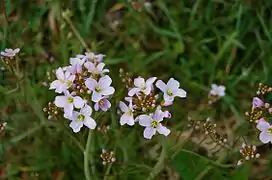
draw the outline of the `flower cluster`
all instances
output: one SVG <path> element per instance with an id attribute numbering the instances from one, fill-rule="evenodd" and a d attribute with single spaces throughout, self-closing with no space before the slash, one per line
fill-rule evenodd
<path id="1" fill-rule="evenodd" d="M 270 125 L 269 120 L 271 119 L 272 115 L 272 107 L 269 103 L 265 102 L 264 101 L 264 96 L 268 93 L 272 91 L 272 88 L 267 86 L 260 83 L 255 97 L 253 97 L 251 111 L 245 113 L 246 116 L 249 121 L 249 122 L 256 123 L 256 127 L 261 133 L 259 134 L 259 138 L 261 142 L 266 143 L 272 142 L 272 125 Z"/>
<path id="2" fill-rule="evenodd" d="M 102 152 L 100 156 L 102 160 L 103 165 L 106 165 L 108 163 L 112 163 L 116 161 L 115 155 L 113 151 L 108 151 L 104 149 L 102 149 Z"/>
<path id="3" fill-rule="evenodd" d="M 18 52 L 19 54 L 20 49 L 19 48 L 13 49 L 15 50 L 8 48 L 7 48 L 3 51 L 1 51 L 1 57 L 6 60 L 9 59 L 14 59 L 14 57 L 15 57 Z"/>
<path id="4" fill-rule="evenodd" d="M 216 102 L 221 98 L 225 96 L 225 88 L 226 90 L 225 86 L 221 85 L 212 84 L 211 87 L 211 89 L 209 93 L 208 100 L 208 104 L 212 104 Z"/>
<path id="5" fill-rule="evenodd" d="M 241 166 L 244 162 L 245 161 L 247 161 L 251 159 L 256 159 L 260 157 L 260 155 L 258 152 L 257 154 L 256 147 L 255 145 L 247 145 L 244 143 L 243 143 L 241 148 L 240 151 L 241 155 L 243 156 L 242 159 L 241 159 L 237 162 L 237 166 Z"/>
<path id="6" fill-rule="evenodd" d="M 180 83 L 172 77 L 166 84 L 161 80 L 157 80 L 157 77 L 152 77 L 146 80 L 144 78 L 140 77 L 135 78 L 133 81 L 129 77 L 122 80 L 125 82 L 128 89 L 128 95 L 125 99 L 126 103 L 122 101 L 119 104 L 122 114 L 120 120 L 120 124 L 123 125 L 128 124 L 126 125 L 133 126 L 137 121 L 141 126 L 146 127 L 143 134 L 145 139 L 151 139 L 153 135 L 157 132 L 165 136 L 169 136 L 170 130 L 161 124 L 164 118 L 171 118 L 171 114 L 167 111 L 163 111 L 161 106 L 167 106 L 172 105 L 175 97 L 186 97 L 186 92 L 180 88 Z M 155 92 L 157 87 L 161 92 L 161 94 Z"/>
<path id="7" fill-rule="evenodd" d="M 100 54 L 89 53 L 85 53 L 85 55 L 78 55 L 74 58 L 70 58 L 70 65 L 68 66 L 58 68 L 55 72 L 56 74 L 56 79 L 50 85 L 49 89 L 54 91 L 58 94 L 55 98 L 54 103 L 56 107 L 63 109 L 65 118 L 71 120 L 70 126 L 73 130 L 73 132 L 79 132 L 83 125 L 87 126 L 88 128 L 93 129 L 96 127 L 96 123 L 92 117 L 93 107 L 95 111 L 101 110 L 106 111 L 112 106 L 108 99 L 116 90 L 111 86 L 112 81 L 110 77 L 105 74 L 109 72 L 109 70 L 104 68 L 105 64 L 102 62 L 104 55 Z M 47 109 L 48 112 L 52 110 L 52 107 Z M 53 113 L 58 112 L 54 109 Z M 48 117 L 51 117 L 52 112 Z"/>

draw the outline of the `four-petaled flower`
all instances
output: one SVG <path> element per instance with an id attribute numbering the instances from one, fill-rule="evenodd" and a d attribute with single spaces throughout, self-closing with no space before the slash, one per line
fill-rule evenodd
<path id="1" fill-rule="evenodd" d="M 145 79 L 141 77 L 139 77 L 134 79 L 134 85 L 135 87 L 131 89 L 130 90 L 128 93 L 129 96 L 133 96 L 139 92 L 142 92 L 147 95 L 150 94 L 151 91 L 153 86 L 154 81 L 158 78 L 154 77 L 152 77 L 148 79 L 145 82 Z"/>
<path id="2" fill-rule="evenodd" d="M 107 96 L 112 94 L 116 91 L 115 90 L 114 88 L 110 86 L 112 82 L 111 78 L 107 75 L 102 77 L 101 77 L 98 82 L 94 79 L 92 78 L 88 78 L 85 83 L 89 90 L 93 92 L 92 95 L 92 101 L 97 102 L 103 98 L 103 96 Z"/>
<path id="3" fill-rule="evenodd" d="M 109 100 L 105 98 L 100 99 L 97 103 L 96 101 L 94 107 L 95 111 L 98 111 L 100 109 L 105 112 L 111 107 L 111 104 Z"/>
<path id="4" fill-rule="evenodd" d="M 161 124 L 160 122 L 163 121 L 164 116 L 165 118 L 165 113 L 160 110 L 156 110 L 154 114 L 150 115 L 140 115 L 138 119 L 139 119 L 139 123 L 140 125 L 145 127 L 144 133 L 143 134 L 145 139 L 151 139 L 154 134 L 155 136 L 156 132 L 157 132 L 162 135 L 167 136 L 170 134 L 170 130 Z"/>
<path id="5" fill-rule="evenodd" d="M 95 120 L 91 117 L 92 113 L 92 110 L 90 106 L 86 105 L 84 107 L 80 109 L 80 112 L 74 111 L 71 117 L 69 117 L 67 118 L 71 120 L 70 127 L 74 130 L 72 131 L 76 133 L 80 131 L 80 130 L 83 126 L 84 125 L 90 129 L 95 129 L 96 125 L 96 124 Z"/>
<path id="6" fill-rule="evenodd" d="M 89 70 L 87 71 L 93 74 L 102 74 L 107 73 L 110 71 L 107 69 L 103 69 L 105 65 L 104 63 L 100 63 L 96 65 L 93 63 L 89 61 L 84 64 L 85 66 L 85 67 Z"/>
<path id="7" fill-rule="evenodd" d="M 70 64 L 73 65 L 78 65 L 82 66 L 85 62 L 85 59 L 83 57 L 79 56 L 75 58 L 70 58 Z"/>
<path id="8" fill-rule="evenodd" d="M 258 128 L 261 132 L 259 136 L 260 141 L 266 144 L 266 143 L 271 142 L 272 144 L 272 125 L 271 125 L 266 121 L 264 119 L 260 119 L 258 122 L 257 126 L 257 130 Z"/>
<path id="9" fill-rule="evenodd" d="M 55 92 L 60 93 L 64 92 L 65 91 L 70 87 L 71 87 L 75 78 L 75 75 L 73 75 L 69 72 L 68 71 L 64 72 L 63 68 L 58 68 L 56 71 L 57 80 L 55 80 L 50 84 L 50 88 L 48 89 L 52 90 L 50 89 L 55 89 Z"/>
<path id="10" fill-rule="evenodd" d="M 210 95 L 222 97 L 225 96 L 225 88 L 226 90 L 225 86 L 221 85 L 212 84 L 211 86 L 212 88 L 209 93 Z"/>
<path id="11" fill-rule="evenodd" d="M 67 117 L 68 117 L 72 116 L 74 108 L 74 107 L 79 109 L 83 107 L 85 103 L 85 99 L 84 101 L 80 96 L 73 96 L 67 91 L 66 90 L 65 95 L 60 96 L 56 96 L 54 103 L 57 107 L 64 108 L 64 112 Z"/>
<path id="12" fill-rule="evenodd" d="M 135 122 L 133 115 L 133 110 L 134 112 L 133 108 L 132 103 L 131 104 L 130 102 L 128 107 L 124 102 L 120 101 L 119 106 L 121 110 L 123 113 L 120 120 L 120 124 L 122 125 L 127 124 L 131 126 L 132 126 L 136 123 Z"/>
<path id="13" fill-rule="evenodd" d="M 19 48 L 14 49 L 14 50 L 10 48 L 6 48 L 5 50 L 1 52 L 1 55 L 5 57 L 14 58 L 12 57 L 16 56 L 17 52 L 18 54 L 20 50 Z"/>
<path id="14" fill-rule="evenodd" d="M 172 101 L 173 103 L 174 97 L 180 97 L 182 97 L 180 98 L 186 97 L 186 92 L 182 89 L 178 87 L 180 87 L 180 83 L 176 80 L 174 78 L 170 78 L 166 85 L 163 81 L 159 80 L 156 82 L 156 86 L 164 93 L 164 101 L 168 103 L 166 104 L 171 104 Z"/>

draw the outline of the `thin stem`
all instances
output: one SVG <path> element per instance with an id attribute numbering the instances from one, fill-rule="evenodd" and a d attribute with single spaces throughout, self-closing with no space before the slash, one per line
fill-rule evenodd
<path id="1" fill-rule="evenodd" d="M 86 180 L 92 180 L 90 176 L 89 165 L 89 158 L 90 148 L 92 136 L 92 131 L 93 130 L 89 129 L 88 137 L 87 140 L 84 153 L 84 171 Z"/>
<path id="2" fill-rule="evenodd" d="M 87 51 L 91 51 L 90 50 L 84 40 L 81 36 L 80 34 L 70 19 L 67 14 L 68 13 L 63 13 L 62 16 L 66 22 L 67 22 L 71 29 L 74 34 L 79 41 L 82 45 Z"/>
<path id="3" fill-rule="evenodd" d="M 147 179 L 145 180 L 151 180 L 155 178 L 157 174 L 159 174 L 162 170 L 164 166 L 164 162 L 167 156 L 167 154 L 165 141 L 163 138 L 162 142 L 163 140 L 162 145 L 162 150 L 159 158 L 151 173 L 150 171 L 150 173 Z"/>
<path id="4" fill-rule="evenodd" d="M 112 163 L 110 163 L 107 168 L 106 172 L 104 176 L 104 179 L 102 180 L 107 180 L 108 177 L 112 166 Z"/>

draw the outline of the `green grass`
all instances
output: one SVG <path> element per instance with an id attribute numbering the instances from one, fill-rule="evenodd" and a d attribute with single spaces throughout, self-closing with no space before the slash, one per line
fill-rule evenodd
<path id="1" fill-rule="evenodd" d="M 153 176 L 152 172 L 156 173 L 157 180 L 174 178 L 174 170 L 184 179 L 255 179 L 272 176 L 270 169 L 271 157 L 267 147 L 262 155 L 259 164 L 262 168 L 247 164 L 241 168 L 235 169 L 219 165 L 234 164 L 240 159 L 238 151 L 240 144 L 219 157 L 206 158 L 205 152 L 202 157 L 186 153 L 182 148 L 199 153 L 201 148 L 189 141 L 174 150 L 170 148 L 176 144 L 176 136 L 186 129 L 187 116 L 190 115 L 198 119 L 213 118 L 217 124 L 225 124 L 234 119 L 238 124 L 231 134 L 237 136 L 244 135 L 249 143 L 258 143 L 257 136 L 248 134 L 255 129 L 245 121 L 243 113 L 250 108 L 251 98 L 254 94 L 259 82 L 271 84 L 272 64 L 272 28 L 271 15 L 272 3 L 268 0 L 231 0 L 227 1 L 215 0 L 188 0 L 166 1 L 158 0 L 152 3 L 152 9 L 138 12 L 133 9 L 130 3 L 119 1 L 126 5 L 121 11 L 109 13 L 109 9 L 117 3 L 111 0 L 90 1 L 86 0 L 68 1 L 55 0 L 35 2 L 6 0 L 1 2 L 0 21 L 0 49 L 20 47 L 20 66 L 25 75 L 18 90 L 6 93 L 15 88 L 18 81 L 13 75 L 7 72 L 0 72 L 0 119 L 8 123 L 0 142 L 1 167 L 5 168 L 3 179 L 46 179 L 74 179 L 78 180 L 85 179 L 84 172 L 83 153 L 88 133 L 86 128 L 78 134 L 73 134 L 66 121 L 62 119 L 54 121 L 47 120 L 42 111 L 47 102 L 53 100 L 54 94 L 40 84 L 47 79 L 46 72 L 57 67 L 67 65 L 70 57 L 83 52 L 84 48 L 107 55 L 105 61 L 111 72 L 115 89 L 120 93 L 123 88 L 118 72 L 120 67 L 136 76 L 140 75 L 146 78 L 154 76 L 164 80 L 173 77 L 180 81 L 181 85 L 188 93 L 186 100 L 178 100 L 171 109 L 173 117 L 168 123 L 174 134 L 167 138 L 157 136 L 151 141 L 144 140 L 141 128 L 119 127 L 119 115 L 115 112 L 119 101 L 124 98 L 124 93 L 112 100 L 113 108 L 110 112 L 104 114 L 97 120 L 98 124 L 110 124 L 111 128 L 106 134 L 95 130 L 92 135 L 92 144 L 90 152 L 93 161 L 90 168 L 92 179 L 120 179 L 141 180 Z M 205 104 L 211 83 L 225 84 L 227 95 L 214 106 L 208 108 Z M 102 147 L 114 151 L 116 155 L 116 164 L 103 166 L 100 156 Z M 119 20 L 122 24 L 115 30 L 110 28 L 113 19 Z M 62 172 L 65 176 L 57 178 L 52 176 Z M 165 150 L 161 157 L 161 141 Z M 77 30 L 78 35 L 73 34 L 73 27 Z M 52 55 L 53 62 L 49 61 L 48 55 Z M 171 156 L 176 153 L 176 157 Z"/>

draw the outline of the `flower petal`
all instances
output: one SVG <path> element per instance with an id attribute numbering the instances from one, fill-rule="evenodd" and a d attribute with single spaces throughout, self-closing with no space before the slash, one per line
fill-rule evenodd
<path id="1" fill-rule="evenodd" d="M 77 96 L 74 97 L 74 102 L 73 103 L 76 108 L 82 108 L 84 106 L 85 102 L 81 97 Z"/>
<path id="2" fill-rule="evenodd" d="M 134 80 L 134 85 L 137 87 L 141 87 L 141 86 L 146 84 L 144 78 L 140 77 L 136 78 Z"/>
<path id="3" fill-rule="evenodd" d="M 89 128 L 90 129 L 95 129 L 96 125 L 96 123 L 94 119 L 88 116 L 86 117 L 85 118 L 85 119 L 83 123 L 83 124 Z"/>
<path id="4" fill-rule="evenodd" d="M 111 95 L 115 92 L 115 89 L 112 87 L 107 87 L 100 92 L 101 94 L 106 96 Z"/>
<path id="5" fill-rule="evenodd" d="M 264 103 L 263 102 L 260 98 L 256 97 L 254 97 L 252 103 L 252 107 L 253 109 L 256 108 L 263 106 Z"/>
<path id="6" fill-rule="evenodd" d="M 54 103 L 57 107 L 59 107 L 63 108 L 67 103 L 67 97 L 65 96 L 56 96 Z"/>
<path id="7" fill-rule="evenodd" d="M 126 112 L 130 109 L 128 107 L 124 102 L 120 101 L 119 104 L 119 108 L 120 108 L 122 112 Z"/>
<path id="8" fill-rule="evenodd" d="M 174 97 L 172 96 L 170 96 L 166 93 L 164 93 L 164 98 L 165 102 L 173 102 L 174 101 Z"/>
<path id="9" fill-rule="evenodd" d="M 147 86 L 151 86 L 155 81 L 157 78 L 158 77 L 152 77 L 148 79 L 147 80 L 146 82 Z"/>
<path id="10" fill-rule="evenodd" d="M 77 133 L 77 132 L 81 131 L 80 130 L 83 126 L 83 122 L 82 121 L 74 120 L 76 121 L 72 121 L 69 126 L 73 129 L 73 132 Z"/>
<path id="11" fill-rule="evenodd" d="M 167 88 L 167 86 L 162 80 L 158 80 L 156 83 L 156 87 L 158 88 L 163 92 L 165 92 Z"/>
<path id="12" fill-rule="evenodd" d="M 56 75 L 57 79 L 64 79 L 64 73 L 62 68 L 58 68 L 56 71 Z"/>
<path id="13" fill-rule="evenodd" d="M 152 119 L 150 116 L 146 115 L 141 115 L 138 117 L 139 123 L 140 125 L 145 127 L 149 127 L 151 125 Z"/>
<path id="14" fill-rule="evenodd" d="M 153 135 L 157 134 L 156 133 L 156 129 L 155 129 L 151 127 L 146 127 L 143 134 L 144 136 L 144 138 L 149 139 L 151 139 Z"/>
<path id="15" fill-rule="evenodd" d="M 103 87 L 103 89 L 109 87 L 112 82 L 112 79 L 107 75 L 102 77 L 101 77 L 98 82 L 99 86 Z"/>
<path id="16" fill-rule="evenodd" d="M 259 129 L 261 131 L 266 131 L 270 128 L 270 124 L 264 120 L 259 120 L 257 125 L 257 129 Z"/>
<path id="17" fill-rule="evenodd" d="M 128 94 L 129 96 L 133 96 L 137 93 L 141 91 L 140 90 L 139 88 L 133 88 L 129 90 Z"/>
<path id="18" fill-rule="evenodd" d="M 165 136 L 168 136 L 169 135 L 171 131 L 167 128 L 164 126 L 160 125 L 155 129 L 157 130 L 159 134 L 161 134 Z"/>
<path id="19" fill-rule="evenodd" d="M 80 114 L 81 113 L 85 116 L 91 116 L 92 112 L 92 108 L 88 105 L 86 105 L 80 110 Z"/>
<path id="20" fill-rule="evenodd" d="M 185 95 L 187 94 L 186 91 L 183 90 L 183 89 L 179 89 L 177 90 L 175 95 L 182 98 L 187 96 Z"/>
<path id="21" fill-rule="evenodd" d="M 89 90 L 93 91 L 97 85 L 97 81 L 96 80 L 92 78 L 88 78 L 87 80 L 86 78 L 85 84 Z"/>
<path id="22" fill-rule="evenodd" d="M 173 78 L 169 78 L 171 79 L 167 82 L 167 87 L 174 91 L 175 90 L 177 90 L 179 88 L 180 84 L 178 81 Z"/>
<path id="23" fill-rule="evenodd" d="M 99 102 L 96 102 L 94 106 L 94 110 L 97 111 L 99 110 Z"/>
<path id="24" fill-rule="evenodd" d="M 121 116 L 120 121 L 120 125 L 122 125 L 127 124 L 131 126 L 134 125 L 134 120 L 133 116 L 129 115 L 126 113 L 125 113 Z"/>
<path id="25" fill-rule="evenodd" d="M 72 116 L 72 115 L 74 108 L 73 104 L 66 104 L 64 107 L 64 113 L 68 115 L 66 116 Z"/>
<path id="26" fill-rule="evenodd" d="M 259 136 L 260 141 L 264 143 L 268 143 L 270 140 L 271 138 L 271 134 L 270 136 L 269 134 L 265 132 L 261 132 Z"/>
<path id="27" fill-rule="evenodd" d="M 98 93 L 95 91 L 93 91 L 92 97 L 92 101 L 95 102 L 97 102 L 102 99 L 102 95 Z"/>

